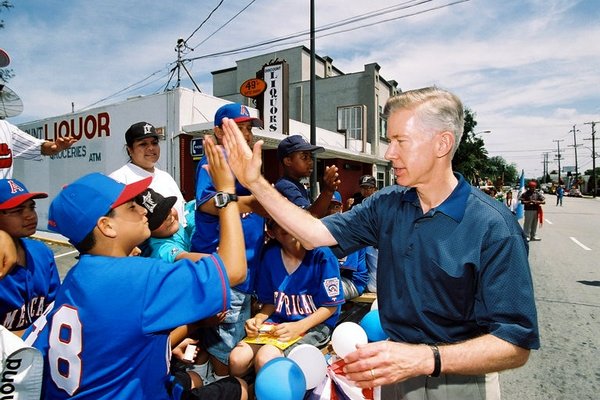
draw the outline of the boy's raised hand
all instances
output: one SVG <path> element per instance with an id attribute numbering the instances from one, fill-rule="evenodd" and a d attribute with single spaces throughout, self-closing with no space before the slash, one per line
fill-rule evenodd
<path id="1" fill-rule="evenodd" d="M 238 180 L 242 185 L 248 188 L 261 177 L 261 164 L 262 166 L 261 152 L 263 141 L 259 140 L 254 145 L 253 150 L 251 150 L 234 120 L 224 118 L 222 122 L 222 127 L 224 132 L 223 143 L 225 149 L 227 153 L 227 161 Z"/>
<path id="2" fill-rule="evenodd" d="M 204 137 L 205 152 L 209 163 L 205 166 L 206 167 L 213 181 L 216 190 L 231 193 L 235 193 L 235 179 L 225 158 L 223 150 L 220 146 L 216 145 L 212 138 L 208 135 Z"/>
<path id="3" fill-rule="evenodd" d="M 334 165 L 332 166 L 326 166 L 323 178 L 323 182 L 325 187 L 324 189 L 332 192 L 336 191 L 341 183 L 340 178 L 339 180 L 338 167 Z"/>

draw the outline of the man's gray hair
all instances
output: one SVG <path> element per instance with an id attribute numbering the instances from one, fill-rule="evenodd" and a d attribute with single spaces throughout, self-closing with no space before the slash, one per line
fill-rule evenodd
<path id="1" fill-rule="evenodd" d="M 435 87 L 427 87 L 425 88 L 417 89 L 404 92 L 388 99 L 384 109 L 384 117 L 387 119 L 396 111 L 401 109 L 414 111 L 419 122 L 425 131 L 432 135 L 445 131 L 454 133 L 455 143 L 451 153 L 453 157 L 460 143 L 464 128 L 464 113 L 462 104 L 459 98 L 455 95 L 445 90 Z"/>

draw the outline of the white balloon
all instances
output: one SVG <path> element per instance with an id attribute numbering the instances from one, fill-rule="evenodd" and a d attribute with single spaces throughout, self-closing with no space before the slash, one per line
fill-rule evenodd
<path id="1" fill-rule="evenodd" d="M 334 329 L 332 336 L 332 346 L 335 352 L 339 357 L 343 358 L 348 354 L 356 350 L 356 344 L 366 344 L 368 341 L 367 335 L 363 328 L 359 324 L 352 322 L 343 322 Z"/>
<path id="2" fill-rule="evenodd" d="M 378 309 L 378 301 L 379 300 L 375 299 L 371 306 L 370 311 Z"/>
<path id="3" fill-rule="evenodd" d="M 323 353 L 315 346 L 308 344 L 300 344 L 291 350 L 287 357 L 291 359 L 297 363 L 303 372 L 306 380 L 306 390 L 313 389 L 325 379 L 327 372 L 327 364 Z"/>

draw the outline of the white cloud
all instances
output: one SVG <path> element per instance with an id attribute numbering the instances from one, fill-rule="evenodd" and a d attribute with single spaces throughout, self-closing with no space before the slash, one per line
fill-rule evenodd
<path id="1" fill-rule="evenodd" d="M 590 1 L 554 0 L 516 0 L 496 1 L 474 0 L 411 17 L 378 24 L 376 21 L 450 3 L 450 0 L 434 0 L 423 5 L 361 22 L 370 25 L 357 30 L 317 38 L 317 54 L 331 56 L 339 69 L 348 73 L 362 70 L 365 64 L 378 62 L 383 78 L 396 80 L 403 90 L 436 84 L 456 92 L 477 115 L 478 127 L 494 131 L 484 138 L 492 155 L 500 155 L 528 170 L 541 171 L 540 149 L 553 149 L 555 139 L 568 138 L 568 132 L 575 123 L 581 131 L 590 132 L 584 122 L 600 119 L 598 85 L 600 74 L 598 8 Z M 93 103 L 159 71 L 139 93 L 146 94 L 160 90 L 166 83 L 169 70 L 176 58 L 175 45 L 178 37 L 187 38 L 219 2 L 215 0 L 192 3 L 180 0 L 170 2 L 130 1 L 74 2 L 21 0 L 9 11 L 1 15 L 5 22 L 2 45 L 11 55 L 15 77 L 8 85 L 24 99 L 25 112 L 16 122 L 70 112 L 72 102 L 79 108 Z M 225 2 L 187 44 L 196 49 L 185 57 L 192 57 L 232 49 L 307 30 L 309 26 L 309 3 L 290 0 L 271 2 L 255 2 L 232 22 L 201 45 L 203 41 L 248 3 L 244 2 Z M 317 27 L 402 3 L 397 0 L 364 1 L 332 0 L 316 3 Z M 197 60 L 187 66 L 202 90 L 210 92 L 212 87 L 211 71 L 234 66 L 236 59 L 249 57 L 265 50 L 257 49 L 237 55 Z M 287 47 L 309 43 L 307 34 Z M 125 92 L 124 97 L 138 94 Z"/>

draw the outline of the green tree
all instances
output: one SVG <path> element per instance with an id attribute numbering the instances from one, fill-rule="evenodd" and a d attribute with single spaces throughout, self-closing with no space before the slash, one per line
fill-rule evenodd
<path id="1" fill-rule="evenodd" d="M 489 158 L 485 166 L 482 171 L 484 175 L 489 177 L 493 181 L 496 186 L 509 185 L 514 185 L 518 179 L 518 172 L 515 164 L 508 164 L 504 158 L 500 156 L 496 156 Z"/>
<path id="2" fill-rule="evenodd" d="M 481 173 L 485 166 L 488 158 L 483 139 L 475 134 L 474 130 L 477 124 L 474 113 L 469 108 L 465 108 L 464 123 L 464 132 L 461 138 L 460 144 L 456 152 L 452 161 L 453 169 L 463 175 L 465 179 L 473 184 L 477 184 L 479 178 L 485 177 Z"/>

